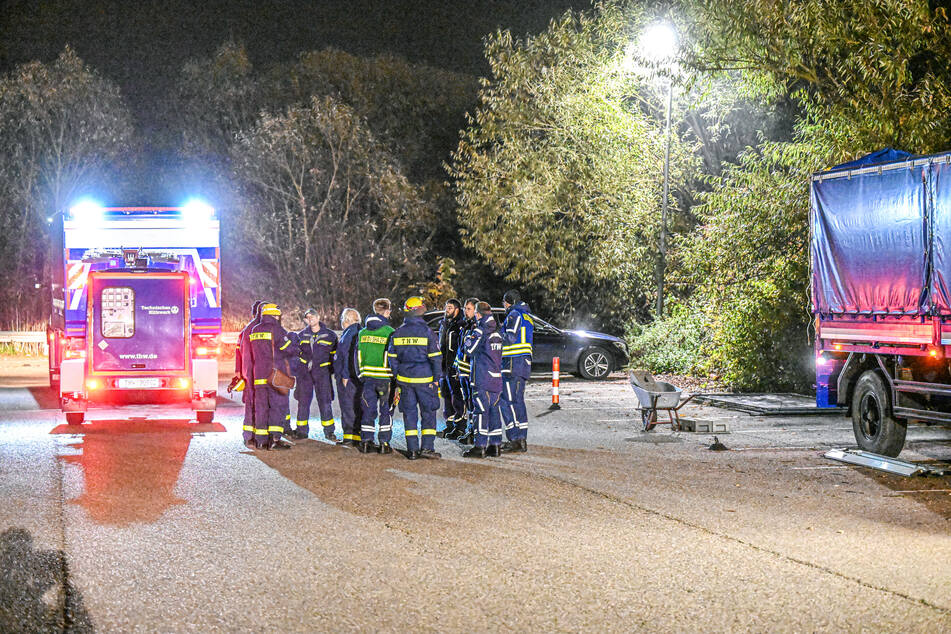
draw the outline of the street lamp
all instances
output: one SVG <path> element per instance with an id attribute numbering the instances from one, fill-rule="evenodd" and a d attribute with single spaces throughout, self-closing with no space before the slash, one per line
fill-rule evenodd
<path id="1" fill-rule="evenodd" d="M 669 76 L 667 87 L 667 98 L 665 136 L 665 156 L 663 176 L 663 190 L 661 224 L 659 242 L 659 255 L 656 276 L 657 290 L 656 311 L 658 320 L 663 316 L 663 301 L 666 260 L 667 221 L 669 193 L 669 172 L 671 137 L 671 120 L 673 79 Z M 642 54 L 656 63 L 671 63 L 676 53 L 678 42 L 677 34 L 672 25 L 665 22 L 656 22 L 643 33 L 641 44 Z"/>

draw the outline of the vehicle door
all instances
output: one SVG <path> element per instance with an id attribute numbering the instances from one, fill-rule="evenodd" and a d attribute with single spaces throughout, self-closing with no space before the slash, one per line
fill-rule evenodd
<path id="1" fill-rule="evenodd" d="M 89 296 L 92 302 L 89 312 L 90 327 L 89 348 L 93 372 L 116 372 L 126 374 L 173 371 L 187 372 L 186 336 L 188 319 L 187 273 L 127 273 L 97 272 L 90 275 Z"/>
<path id="2" fill-rule="evenodd" d="M 537 371 L 550 371 L 553 358 L 557 356 L 563 358 L 566 346 L 566 337 L 564 333 L 554 326 L 532 314 L 534 325 L 533 356 L 533 369 Z"/>

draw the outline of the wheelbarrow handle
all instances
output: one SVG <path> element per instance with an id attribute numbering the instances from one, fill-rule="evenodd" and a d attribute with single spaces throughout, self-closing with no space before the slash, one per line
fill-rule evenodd
<path id="1" fill-rule="evenodd" d="M 677 411 L 682 407 L 692 400 L 698 394 L 691 394 L 685 399 L 680 402 L 674 409 L 674 411 Z"/>

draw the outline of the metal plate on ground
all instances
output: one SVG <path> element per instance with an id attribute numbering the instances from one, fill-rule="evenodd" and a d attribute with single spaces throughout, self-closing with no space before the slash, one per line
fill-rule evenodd
<path id="1" fill-rule="evenodd" d="M 757 393 L 743 394 L 723 393 L 697 394 L 695 401 L 712 405 L 716 407 L 764 416 L 777 415 L 827 415 L 840 413 L 846 409 L 841 407 L 831 408 L 818 408 L 814 397 L 799 394 L 787 393 Z"/>
<path id="2" fill-rule="evenodd" d="M 823 455 L 827 458 L 849 464 L 867 467 L 886 472 L 908 477 L 917 475 L 926 476 L 941 476 L 951 474 L 951 467 L 946 468 L 910 462 L 855 449 L 833 449 Z"/>

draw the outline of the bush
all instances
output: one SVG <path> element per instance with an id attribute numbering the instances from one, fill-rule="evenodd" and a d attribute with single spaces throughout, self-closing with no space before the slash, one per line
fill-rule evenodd
<path id="1" fill-rule="evenodd" d="M 632 364 L 645 366 L 654 373 L 665 373 L 687 375 L 705 373 L 706 366 L 704 350 L 708 341 L 707 329 L 704 324 L 705 318 L 701 312 L 689 306 L 673 304 L 670 308 L 670 314 L 665 318 L 647 325 L 633 325 L 628 332 L 628 339 L 631 343 Z"/>

